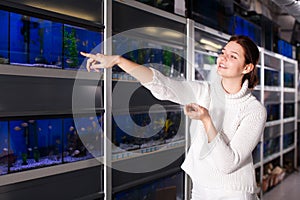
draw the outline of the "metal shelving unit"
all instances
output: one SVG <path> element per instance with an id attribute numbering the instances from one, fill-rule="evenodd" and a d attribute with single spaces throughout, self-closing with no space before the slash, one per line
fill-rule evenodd
<path id="1" fill-rule="evenodd" d="M 168 68 L 156 68 L 166 75 L 180 80 L 207 81 L 212 80 L 219 51 L 226 43 L 230 36 L 200 24 L 190 19 L 161 10 L 133 0 L 119 0 L 113 1 L 105 0 L 103 4 L 104 26 L 104 40 L 108 40 L 104 44 L 103 51 L 107 54 L 117 53 L 125 54 L 129 51 L 133 51 L 140 48 L 167 49 L 175 54 L 181 55 L 184 59 L 183 65 L 176 69 L 175 63 Z M 113 132 L 114 124 L 112 117 L 114 113 L 125 114 L 124 109 L 117 106 L 113 107 L 113 89 L 116 82 L 136 88 L 138 84 L 135 80 L 119 71 L 107 69 L 101 74 L 82 72 L 79 78 L 83 80 L 92 81 L 101 79 L 103 81 L 104 121 L 104 155 L 100 159 L 101 164 L 95 159 L 83 161 L 12 174 L 0 176 L 1 186 L 28 180 L 85 169 L 101 165 L 101 175 L 104 194 L 100 197 L 106 200 L 112 200 L 116 194 L 162 178 L 166 175 L 164 169 L 169 176 L 177 173 L 189 146 L 189 120 L 185 118 L 180 119 L 184 126 L 180 131 L 182 137 L 177 140 L 149 145 L 144 144 L 133 150 L 124 148 L 123 151 L 116 152 L 112 144 L 114 139 Z M 268 112 L 268 120 L 261 140 L 253 153 L 258 183 L 261 187 L 259 193 L 263 199 L 264 189 L 264 174 L 267 164 L 274 163 L 284 167 L 292 162 L 293 167 L 297 168 L 297 124 L 298 102 L 297 84 L 298 76 L 298 65 L 296 61 L 275 53 L 260 48 L 260 61 L 258 67 L 260 78 L 260 83 L 254 90 L 255 96 L 265 105 Z M 18 66 L 14 66 L 7 64 L 0 64 L 0 75 L 10 76 L 46 78 L 56 78 L 64 80 L 78 79 L 76 71 Z M 156 160 L 161 160 L 174 157 L 179 157 L 170 167 L 148 174 L 138 175 L 122 173 L 113 169 L 122 169 L 125 165 L 138 167 L 142 163 L 147 165 Z M 185 200 L 190 199 L 191 182 L 185 174 L 182 191 Z M 182 106 L 164 104 L 169 112 L 182 112 Z M 140 114 L 149 112 L 148 108 L 136 106 L 131 114 Z M 125 52 L 123 47 L 117 51 L 114 47 L 123 43 L 130 46 Z M 163 52 L 153 52 L 149 54 L 149 59 Z M 166 28 L 156 28 L 152 25 L 160 26 Z M 150 28 L 138 28 L 136 27 L 152 27 Z M 115 36 L 121 33 L 121 37 Z M 133 15 L 128 15 L 129 11 Z M 129 57 L 133 54 L 127 54 Z"/>
<path id="2" fill-rule="evenodd" d="M 298 70 L 297 61 L 272 52 L 270 52 L 264 49 L 260 49 L 261 56 L 260 65 L 260 86 L 256 88 L 260 91 L 260 99 L 267 109 L 267 121 L 263 136 L 259 145 L 260 155 L 260 159 L 255 165 L 258 174 L 260 189 L 259 193 L 262 199 L 263 198 L 263 194 L 280 182 L 284 176 L 285 170 L 278 176 L 267 174 L 271 163 L 274 167 L 278 166 L 282 168 L 286 168 L 289 162 L 284 157 L 290 153 L 293 154 L 292 164 L 292 168 L 297 168 L 297 120 L 297 90 Z M 280 176 L 280 181 L 276 181 Z"/>

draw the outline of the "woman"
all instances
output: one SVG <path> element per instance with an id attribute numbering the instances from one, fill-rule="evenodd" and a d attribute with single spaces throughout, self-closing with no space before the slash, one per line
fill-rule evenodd
<path id="1" fill-rule="evenodd" d="M 81 53 L 88 58 L 87 67 L 88 70 L 97 70 L 101 68 L 108 68 L 117 65 L 125 71 L 133 76 L 147 88 L 159 99 L 172 101 L 184 105 L 184 111 L 187 116 L 192 119 L 191 130 L 191 146 L 182 167 L 185 172 L 191 177 L 193 185 L 192 194 L 192 200 L 215 200 L 219 199 L 242 200 L 249 200 L 256 199 L 256 186 L 255 173 L 252 158 L 252 152 L 260 140 L 266 120 L 266 111 L 264 107 L 251 93 L 258 81 L 256 73 L 256 64 L 258 63 L 259 53 L 258 48 L 252 40 L 245 36 L 232 36 L 222 51 L 217 60 L 217 79 L 210 83 L 206 82 L 201 83 L 199 82 L 177 81 L 166 77 L 156 70 L 139 65 L 128 60 L 120 56 L 108 56 L 100 54 L 95 55 L 91 54 Z"/>

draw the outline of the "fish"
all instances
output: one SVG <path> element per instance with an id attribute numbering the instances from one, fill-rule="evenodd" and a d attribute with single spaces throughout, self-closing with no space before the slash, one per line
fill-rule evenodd
<path id="1" fill-rule="evenodd" d="M 16 131 L 20 131 L 21 129 L 21 127 L 17 126 L 15 126 L 14 129 Z"/>
<path id="2" fill-rule="evenodd" d="M 28 123 L 24 122 L 20 125 L 23 127 L 28 127 Z"/>

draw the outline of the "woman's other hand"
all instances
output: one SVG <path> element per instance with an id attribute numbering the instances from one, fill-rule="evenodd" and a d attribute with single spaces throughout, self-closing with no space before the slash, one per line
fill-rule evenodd
<path id="1" fill-rule="evenodd" d="M 186 105 L 185 104 L 184 111 L 184 112 L 189 118 L 197 120 L 201 120 L 202 121 L 210 117 L 207 109 L 195 103 L 191 103 Z"/>
<path id="2" fill-rule="evenodd" d="M 88 71 L 94 70 L 98 72 L 99 72 L 99 69 L 106 68 L 111 68 L 115 65 L 117 65 L 120 58 L 120 56 L 116 55 L 111 55 L 111 56 L 98 53 L 96 54 L 92 54 L 88 53 L 80 52 L 80 54 L 88 58 L 86 67 Z"/>
<path id="3" fill-rule="evenodd" d="M 195 103 L 191 103 L 184 106 L 184 112 L 189 118 L 197 120 L 201 120 L 203 124 L 208 138 L 208 142 L 210 142 L 215 138 L 217 134 L 217 130 L 215 128 L 208 111 L 207 109 Z"/>

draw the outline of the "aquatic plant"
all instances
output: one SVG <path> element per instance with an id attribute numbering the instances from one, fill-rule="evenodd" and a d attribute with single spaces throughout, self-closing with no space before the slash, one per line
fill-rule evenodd
<path id="1" fill-rule="evenodd" d="M 28 165 L 27 158 L 27 156 L 28 158 L 27 153 L 22 153 L 22 165 Z"/>
<path id="2" fill-rule="evenodd" d="M 40 153 L 37 147 L 34 147 L 33 154 L 34 160 L 37 162 L 39 162 L 40 157 Z"/>
<path id="3" fill-rule="evenodd" d="M 64 37 L 63 41 L 65 57 L 66 58 L 66 62 L 70 68 L 71 67 L 74 68 L 78 66 L 79 64 L 78 54 L 79 52 L 77 48 L 77 44 L 76 33 L 74 28 L 71 29 L 71 32 L 68 31 L 65 26 L 64 31 Z"/>

